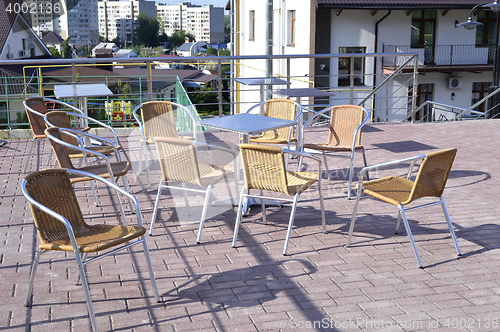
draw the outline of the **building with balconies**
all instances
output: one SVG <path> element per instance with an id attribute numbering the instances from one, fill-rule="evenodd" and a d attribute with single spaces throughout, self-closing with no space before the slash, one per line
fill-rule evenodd
<path id="1" fill-rule="evenodd" d="M 467 20 L 472 8 L 479 3 L 486 4 L 492 1 L 406 0 L 395 1 L 359 0 L 346 1 L 340 0 L 291 0 L 286 2 L 275 0 L 241 0 L 232 4 L 236 19 L 233 26 L 234 54 L 239 55 L 265 54 L 269 55 L 290 54 L 346 54 L 345 58 L 317 60 L 290 68 L 294 77 L 310 77 L 306 82 L 291 82 L 294 87 L 312 85 L 318 87 L 327 86 L 335 91 L 335 96 L 330 98 L 330 104 L 343 103 L 352 91 L 346 88 L 353 86 L 358 89 L 373 89 L 406 60 L 404 56 L 365 58 L 358 55 L 377 53 L 412 53 L 418 55 L 418 72 L 416 97 L 415 101 L 418 106 L 429 100 L 449 105 L 468 107 L 484 97 L 492 83 L 492 73 L 498 33 L 497 14 L 480 7 L 472 12 L 474 19 L 484 24 L 473 30 L 466 30 L 457 24 Z M 285 74 L 287 64 L 262 60 L 260 65 L 238 68 L 240 77 L 260 69 L 266 76 Z M 425 115 L 417 113 L 417 120 Z M 379 115 L 375 114 L 375 122 Z"/>

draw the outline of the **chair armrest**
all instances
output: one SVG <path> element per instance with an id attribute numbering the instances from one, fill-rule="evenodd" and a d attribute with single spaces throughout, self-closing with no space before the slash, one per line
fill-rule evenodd
<path id="1" fill-rule="evenodd" d="M 65 133 L 76 138 L 77 138 L 77 140 L 81 142 L 81 138 L 82 136 L 90 138 L 103 143 L 106 143 L 114 148 L 116 154 L 118 153 L 117 146 L 114 142 L 105 138 L 88 133 L 73 129 L 63 128 L 59 128 L 60 131 Z"/>
<path id="2" fill-rule="evenodd" d="M 248 113 L 252 110 L 266 103 L 266 101 L 262 101 L 264 102 L 260 102 L 254 105 L 248 109 L 245 113 Z"/>
<path id="3" fill-rule="evenodd" d="M 319 178 L 321 176 L 322 166 L 322 161 L 320 157 L 313 155 L 310 154 L 305 152 L 301 152 L 293 150 L 285 149 L 287 148 L 283 148 L 281 149 L 282 153 L 285 153 L 299 156 L 300 157 L 304 157 L 309 158 L 318 162 L 318 174 Z"/>
<path id="4" fill-rule="evenodd" d="M 136 213 L 138 220 L 139 226 L 143 226 L 142 218 L 142 214 L 140 208 L 139 203 L 136 197 L 124 189 L 109 180 L 94 174 L 82 171 L 75 169 L 67 169 L 68 173 L 92 178 L 97 181 L 99 181 L 103 183 L 109 187 L 126 196 L 132 201 L 134 202 L 136 209 Z"/>
<path id="5" fill-rule="evenodd" d="M 88 116 L 86 116 L 82 114 L 77 114 L 69 112 L 66 113 L 69 115 L 74 116 L 85 119 L 88 121 L 98 124 L 98 125 L 107 129 L 113 134 L 115 144 L 118 144 L 118 139 L 116 133 L 116 131 L 110 126 L 100 121 Z"/>
<path id="6" fill-rule="evenodd" d="M 78 113 L 82 115 L 84 115 L 84 112 L 81 110 L 67 103 L 63 102 L 62 101 L 50 98 L 43 98 L 43 99 L 46 103 L 47 101 L 56 103 L 65 107 L 69 108 L 73 111 Z"/>
<path id="7" fill-rule="evenodd" d="M 376 170 L 393 166 L 401 164 L 410 162 L 411 163 L 408 171 L 407 178 L 409 178 L 411 174 L 414 165 L 416 161 L 426 158 L 426 157 L 425 153 L 424 155 L 420 155 L 401 159 L 391 161 L 383 163 L 373 165 L 365 167 L 359 172 L 359 183 L 358 188 L 361 189 L 364 177 L 365 172 Z"/>

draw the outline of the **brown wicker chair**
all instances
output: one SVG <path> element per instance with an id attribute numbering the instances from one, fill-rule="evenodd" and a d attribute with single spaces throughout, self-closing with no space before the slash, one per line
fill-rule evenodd
<path id="1" fill-rule="evenodd" d="M 101 127 L 107 129 L 113 137 L 111 141 L 115 147 L 108 145 L 89 145 L 88 143 L 82 142 L 75 137 L 68 135 L 62 135 L 64 141 L 72 145 L 84 147 L 89 150 L 98 152 L 107 155 L 111 155 L 115 153 L 115 150 L 119 151 L 123 148 L 119 144 L 115 130 L 111 127 L 93 118 L 80 114 L 62 111 L 51 111 L 46 114 L 44 119 L 47 127 L 57 127 L 61 128 L 72 129 L 73 127 L 70 120 L 70 117 L 74 117 L 75 119 L 89 121 L 100 126 Z M 83 154 L 79 151 L 76 151 L 69 149 L 70 158 L 83 158 Z M 119 162 L 121 158 L 119 154 L 115 156 Z M 87 157 L 92 157 L 92 155 L 87 155 Z"/>
<path id="2" fill-rule="evenodd" d="M 75 170 L 57 169 L 49 169 L 31 173 L 22 181 L 22 192 L 29 203 L 37 231 L 40 243 L 33 260 L 28 289 L 24 303 L 25 307 L 30 305 L 37 267 L 42 253 L 51 250 L 74 252 L 78 268 L 75 286 L 81 279 L 90 320 L 93 331 L 97 331 L 97 326 L 87 280 L 85 273 L 84 265 L 90 262 L 128 248 L 134 245 L 142 243 L 147 266 L 156 301 L 160 302 L 159 296 L 145 237 L 146 230 L 143 226 L 139 204 L 134 196 L 112 183 L 93 174 Z M 127 196 L 134 201 L 138 225 L 136 226 L 101 224 L 90 225 L 86 223 L 81 212 L 72 184 L 72 179 L 76 177 L 81 178 L 89 178 L 102 182 L 112 190 Z M 96 253 L 96 255 L 87 259 L 87 254 Z"/>
<path id="3" fill-rule="evenodd" d="M 209 201 L 210 192 L 213 186 L 233 173 L 236 166 L 236 152 L 219 146 L 198 142 L 188 139 L 164 137 L 154 137 L 162 173 L 162 178 L 159 184 L 156 200 L 149 233 L 151 236 L 157 215 L 161 192 L 163 188 L 172 188 L 183 190 L 186 206 L 189 212 L 189 204 L 186 191 L 200 192 L 205 193 L 205 198 L 199 228 L 197 239 L 197 243 L 200 243 L 204 222 Z M 213 153 L 225 153 L 230 158 L 224 158 L 228 161 L 233 161 L 234 166 L 224 165 L 217 165 L 199 162 L 198 150 L 203 148 L 208 149 Z M 184 184 L 198 185 L 207 189 L 203 190 L 192 188 L 188 188 Z M 168 184 L 166 182 L 179 182 L 183 184 L 181 187 Z M 236 192 L 239 192 L 238 182 L 235 180 Z"/>
<path id="4" fill-rule="evenodd" d="M 264 115 L 270 117 L 278 118 L 288 120 L 293 120 L 298 121 L 299 127 L 298 133 L 300 133 L 300 119 L 302 115 L 302 106 L 294 101 L 287 99 L 272 99 L 259 103 L 251 107 L 246 113 L 251 113 L 254 109 L 264 106 Z M 256 135 L 250 137 L 250 142 L 254 143 L 273 144 L 287 144 L 287 149 L 290 149 L 290 143 L 294 142 L 295 144 L 300 143 L 295 135 L 295 127 L 285 127 L 277 129 L 266 131 L 260 134 Z"/>
<path id="5" fill-rule="evenodd" d="M 95 157 L 99 157 L 104 163 L 93 164 L 78 168 L 79 170 L 90 173 L 105 178 L 109 178 L 111 182 L 115 183 L 114 177 L 122 177 L 126 191 L 130 192 L 128 183 L 126 176 L 130 168 L 130 163 L 127 161 L 110 162 L 107 156 L 98 152 L 66 143 L 63 139 L 63 135 L 72 135 L 76 136 L 84 135 L 88 137 L 105 143 L 112 144 L 110 141 L 87 133 L 83 133 L 70 129 L 64 129 L 55 127 L 51 127 L 46 129 L 45 133 L 49 139 L 57 160 L 61 168 L 76 169 L 73 164 L 69 155 L 69 149 L 81 152 L 86 161 L 87 155 L 91 155 Z M 71 179 L 72 183 L 87 181 L 91 181 L 92 190 L 96 206 L 99 205 L 95 191 L 94 184 L 91 178 L 71 175 Z M 121 200 L 118 201 L 123 213 L 123 208 L 121 205 Z M 114 145 L 115 149 L 114 154 L 119 155 Z M 122 218 L 126 219 L 124 213 Z"/>
<path id="6" fill-rule="evenodd" d="M 271 191 L 288 195 L 293 197 L 293 199 L 272 197 L 276 200 L 293 202 L 283 253 L 286 256 L 287 249 L 295 214 L 296 205 L 300 194 L 317 181 L 318 185 L 323 231 L 326 232 L 324 206 L 320 172 L 321 172 L 321 159 L 304 153 L 282 149 L 278 147 L 254 144 L 240 144 L 240 152 L 245 182 L 245 185 L 241 192 L 233 239 L 232 246 L 235 247 L 238 230 L 242 214 L 244 199 L 251 197 L 260 198 L 261 201 L 263 220 L 267 224 L 264 198 L 261 194 L 257 195 L 250 194 L 251 189 Z M 285 153 L 295 154 L 299 156 L 311 158 L 318 162 L 318 173 L 306 172 L 299 172 L 287 171 L 284 156 Z"/>
<path id="7" fill-rule="evenodd" d="M 393 161 L 363 168 L 360 174 L 360 178 L 358 186 L 358 191 L 351 220 L 347 244 L 348 247 L 350 244 L 355 222 L 359 201 L 362 193 L 369 195 L 391 204 L 397 206 L 399 210 L 396 229 L 397 234 L 400 224 L 402 218 L 416 258 L 419 267 L 423 267 L 406 217 L 405 211 L 409 211 L 417 208 L 426 207 L 437 204 L 441 204 L 457 253 L 460 257 L 461 254 L 445 203 L 442 196 L 456 153 L 457 149 L 448 149 L 417 156 Z M 364 174 L 370 170 L 375 170 L 400 164 L 411 162 L 407 177 L 390 176 L 370 181 L 363 181 Z M 425 197 L 436 197 L 440 199 L 436 202 L 430 203 L 410 208 L 405 209 L 405 206 L 418 199 Z M 410 180 L 414 164 L 419 160 L 423 160 L 414 181 Z"/>
<path id="8" fill-rule="evenodd" d="M 367 111 L 360 106 L 352 105 L 340 105 L 327 108 L 314 114 L 303 126 L 303 131 L 309 125 L 317 121 L 319 116 L 324 116 L 326 113 L 331 112 L 330 116 L 329 133 L 327 143 L 319 142 L 304 142 L 303 148 L 315 150 L 322 153 L 328 178 L 330 181 L 330 173 L 328 167 L 325 152 L 350 152 L 349 180 L 348 185 L 348 197 L 350 200 L 353 175 L 353 163 L 355 151 L 361 151 L 363 155 L 364 165 L 367 166 L 364 148 L 361 144 L 361 134 L 362 128 L 369 119 Z"/>
<path id="9" fill-rule="evenodd" d="M 150 180 L 148 150 L 148 146 L 154 143 L 154 137 L 188 138 L 196 140 L 196 119 L 189 109 L 182 105 L 176 103 L 165 101 L 151 101 L 140 104 L 136 107 L 133 112 L 134 117 L 140 127 L 142 135 L 142 150 L 145 156 L 148 189 L 151 185 Z M 176 121 L 184 121 L 190 124 L 193 129 L 193 136 L 178 136 Z M 139 170 L 142 171 L 142 151 L 140 155 Z"/>
<path id="10" fill-rule="evenodd" d="M 45 131 L 46 126 L 44 119 L 45 114 L 53 110 L 53 109 L 46 106 L 50 103 L 54 107 L 72 110 L 79 114 L 84 115 L 82 111 L 70 105 L 57 100 L 41 97 L 31 97 L 24 100 L 23 102 L 32 132 L 33 137 L 31 143 L 28 154 L 23 167 L 23 173 L 26 171 L 27 165 L 30 159 L 35 142 L 39 143 L 41 139 L 46 138 Z M 89 129 L 88 127 L 79 129 L 85 131 Z M 49 161 L 47 160 L 47 166 Z"/>

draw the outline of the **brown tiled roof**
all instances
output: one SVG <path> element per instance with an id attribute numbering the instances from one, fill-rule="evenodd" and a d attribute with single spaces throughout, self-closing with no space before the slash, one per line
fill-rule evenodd
<path id="1" fill-rule="evenodd" d="M 3 50 L 5 43 L 10 32 L 14 22 L 17 14 L 13 10 L 7 11 L 9 4 L 11 9 L 14 8 L 15 3 L 21 4 L 23 0 L 7 0 L 9 1 L 3 0 L 5 1 L 0 1 L 0 51 Z"/>
<path id="2" fill-rule="evenodd" d="M 10 73 L 0 68 L 0 77 L 2 78 L 0 84 L 0 94 L 5 95 L 22 94 L 25 92 L 25 88 L 24 83 L 22 77 L 12 77 Z M 27 94 L 31 94 L 39 92 L 31 86 L 27 86 Z"/>
<path id="3" fill-rule="evenodd" d="M 450 9 L 455 8 L 470 9 L 477 4 L 485 4 L 492 3 L 492 1 L 482 1 L 460 0 L 315 0 L 318 6 L 318 7 L 345 8 L 359 9 L 366 8 L 404 9 L 423 8 L 445 9 L 446 8 Z"/>

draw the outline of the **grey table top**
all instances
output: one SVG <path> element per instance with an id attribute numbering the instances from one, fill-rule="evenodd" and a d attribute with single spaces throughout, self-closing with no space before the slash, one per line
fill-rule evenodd
<path id="1" fill-rule="evenodd" d="M 288 89 L 284 88 L 286 89 L 281 89 L 273 90 L 272 92 L 279 95 L 290 97 L 328 97 L 332 95 L 332 94 L 326 91 L 321 90 L 314 88 L 294 88 Z"/>
<path id="2" fill-rule="evenodd" d="M 109 96 L 114 94 L 112 92 L 105 84 L 101 83 L 99 84 L 79 84 L 57 85 L 54 86 L 54 93 L 57 98 L 69 98 L 86 97 L 90 97 Z"/>
<path id="3" fill-rule="evenodd" d="M 199 125 L 211 128 L 234 132 L 245 135 L 250 135 L 260 133 L 264 131 L 290 126 L 296 125 L 297 121 L 293 121 L 276 118 L 268 117 L 260 115 L 248 113 L 242 113 L 240 114 L 232 115 L 208 119 L 200 122 Z"/>
<path id="4" fill-rule="evenodd" d="M 235 81 L 247 85 L 287 85 L 291 84 L 287 81 L 276 77 L 264 77 L 260 78 L 236 78 Z"/>

